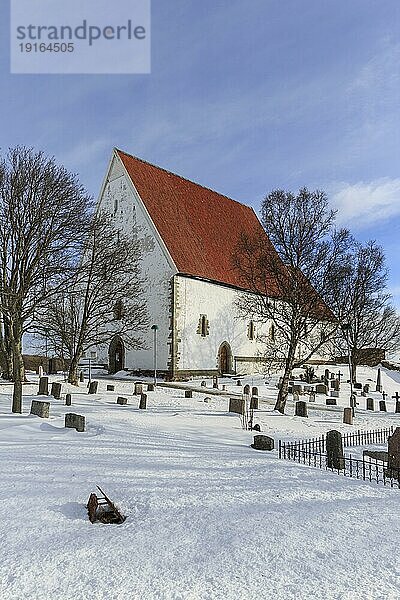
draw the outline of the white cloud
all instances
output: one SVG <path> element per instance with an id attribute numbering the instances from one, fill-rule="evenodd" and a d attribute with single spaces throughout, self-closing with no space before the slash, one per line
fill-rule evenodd
<path id="1" fill-rule="evenodd" d="M 342 184 L 337 186 L 331 197 L 331 202 L 334 208 L 338 210 L 337 220 L 339 224 L 345 225 L 349 224 L 358 229 L 369 226 L 374 223 L 386 221 L 389 219 L 400 215 L 400 178 L 393 179 L 387 178 L 382 178 L 369 182 L 360 182 L 353 184 Z"/>

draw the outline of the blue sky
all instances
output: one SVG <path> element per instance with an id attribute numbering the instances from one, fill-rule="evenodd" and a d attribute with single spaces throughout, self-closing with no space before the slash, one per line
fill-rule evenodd
<path id="1" fill-rule="evenodd" d="M 339 209 L 338 220 L 350 228 L 359 239 L 376 239 L 385 247 L 390 271 L 390 286 L 400 308 L 400 266 L 397 254 L 400 246 L 400 117 L 400 2 L 392 0 L 152 0 L 152 71 L 150 75 L 9 75 L 9 13 L 4 1 L 0 7 L 1 39 L 0 149 L 17 144 L 33 145 L 53 155 L 81 177 L 83 184 L 96 196 L 113 145 L 258 208 L 262 197 L 275 187 L 296 190 L 302 186 L 326 189 L 333 205 Z"/>

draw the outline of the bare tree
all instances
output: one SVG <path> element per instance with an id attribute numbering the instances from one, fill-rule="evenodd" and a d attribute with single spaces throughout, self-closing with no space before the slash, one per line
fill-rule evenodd
<path id="1" fill-rule="evenodd" d="M 69 369 L 68 382 L 78 386 L 78 366 L 84 352 L 93 347 L 109 343 L 112 337 L 117 335 L 123 337 L 128 348 L 133 349 L 143 347 L 142 333 L 148 326 L 146 306 L 143 297 L 143 282 L 140 276 L 140 263 L 141 255 L 139 242 L 116 228 L 110 216 L 99 212 L 93 219 L 83 255 L 75 273 L 66 287 L 46 305 L 40 316 L 37 331 L 46 337 L 55 352 L 69 361 Z"/>
<path id="2" fill-rule="evenodd" d="M 342 328 L 343 334 L 338 340 L 337 351 L 347 354 L 349 347 L 352 367 L 352 379 L 356 381 L 357 366 L 362 363 L 365 356 L 365 351 L 379 349 L 390 351 L 398 349 L 400 342 L 400 318 L 391 302 L 391 297 L 387 289 L 387 270 L 385 264 L 384 250 L 374 240 L 362 244 L 351 238 L 343 262 L 335 264 L 332 276 L 331 285 L 326 291 L 325 298 L 334 311 Z"/>
<path id="3" fill-rule="evenodd" d="M 63 287 L 70 268 L 76 261 L 85 238 L 91 201 L 76 177 L 57 164 L 53 158 L 47 158 L 44 154 L 25 147 L 15 147 L 0 162 L 0 310 L 7 327 L 7 338 L 13 358 L 13 375 L 14 385 L 12 412 L 22 412 L 22 385 L 25 377 L 22 353 L 22 337 L 31 327 L 35 316 L 45 301 L 56 294 Z"/>
<path id="4" fill-rule="evenodd" d="M 12 381 L 13 377 L 13 367 L 12 350 L 10 342 L 9 327 L 7 319 L 5 315 L 0 312 L 0 365 L 1 377 L 6 380 Z M 1 306 L 1 299 L 0 304 Z"/>
<path id="5" fill-rule="evenodd" d="M 338 260 L 347 244 L 348 232 L 344 230 L 335 233 L 334 226 L 335 213 L 329 209 L 325 193 L 318 191 L 312 192 L 303 187 L 297 195 L 281 190 L 275 190 L 266 197 L 262 206 L 262 223 L 267 235 L 243 236 L 234 258 L 234 263 L 249 293 L 242 294 L 238 303 L 239 313 L 270 327 L 268 333 L 261 338 L 266 347 L 266 359 L 285 368 L 276 403 L 275 409 L 283 413 L 288 395 L 288 383 L 293 369 L 302 366 L 326 346 L 336 335 L 338 324 L 333 314 L 321 298 L 322 291 L 329 285 L 332 266 Z"/>

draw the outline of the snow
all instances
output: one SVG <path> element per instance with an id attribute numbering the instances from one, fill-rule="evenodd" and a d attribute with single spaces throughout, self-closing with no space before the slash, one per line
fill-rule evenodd
<path id="1" fill-rule="evenodd" d="M 0 493 L 1 548 L 0 553 L 0 600 L 89 600 L 155 599 L 160 600 L 243 600 L 263 598 L 285 599 L 396 600 L 400 597 L 400 569 L 397 558 L 400 529 L 399 490 L 346 478 L 329 472 L 278 459 L 277 452 L 259 452 L 250 448 L 253 433 L 241 430 L 239 417 L 227 413 L 228 397 L 210 395 L 210 389 L 193 394 L 193 399 L 185 399 L 183 391 L 165 387 L 148 394 L 148 410 L 139 412 L 132 381 L 114 379 L 115 392 L 105 392 L 109 379 L 100 379 L 98 395 L 89 396 L 84 385 L 77 390 L 63 383 L 63 393 L 73 392 L 73 407 L 64 407 L 64 401 L 51 399 L 51 417 L 45 420 L 28 414 L 31 400 L 36 399 L 37 381 L 30 373 L 31 384 L 24 386 L 24 415 L 10 414 L 11 385 L 0 385 L 0 443 L 2 474 Z M 241 378 L 242 383 L 259 384 L 261 401 L 258 419 L 264 433 L 278 439 L 314 437 L 334 428 L 344 431 L 400 425 L 400 415 L 393 415 L 393 401 L 388 402 L 388 414 L 358 409 L 354 426 L 342 425 L 342 407 L 324 410 L 321 404 L 310 408 L 308 420 L 293 416 L 292 402 L 284 417 L 273 411 L 275 377 L 271 377 L 267 386 L 257 378 Z M 99 484 L 128 517 L 122 525 L 90 524 L 84 504 Z M 63 428 L 65 412 L 85 414 L 88 431 L 81 433 Z M 390 396 L 400 388 L 398 374 L 382 370 L 383 386 Z M 362 368 L 358 377 L 363 382 L 377 377 L 375 369 Z M 338 404 L 348 406 L 348 389 L 344 384 Z M 117 395 L 128 396 L 128 406 L 115 405 Z M 239 391 L 234 382 L 224 381 L 230 393 Z M 187 386 L 201 385 L 192 381 Z"/>

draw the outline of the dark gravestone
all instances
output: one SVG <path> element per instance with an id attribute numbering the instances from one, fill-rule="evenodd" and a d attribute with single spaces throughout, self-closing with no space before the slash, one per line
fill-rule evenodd
<path id="1" fill-rule="evenodd" d="M 150 383 L 147 386 L 147 392 L 153 392 L 154 390 L 154 384 Z"/>
<path id="2" fill-rule="evenodd" d="M 251 447 L 258 450 L 271 451 L 274 449 L 274 439 L 268 436 L 264 435 L 255 435 L 254 438 L 253 444 L 251 444 Z"/>
<path id="3" fill-rule="evenodd" d="M 325 369 L 324 378 L 328 380 L 330 379 L 330 373 L 329 369 Z"/>
<path id="4" fill-rule="evenodd" d="M 388 469 L 390 473 L 390 476 L 398 478 L 400 481 L 400 427 L 397 427 L 394 432 L 393 435 L 388 438 Z"/>
<path id="5" fill-rule="evenodd" d="M 81 371 L 80 372 L 79 378 L 80 382 L 84 382 L 84 373 L 85 372 Z"/>
<path id="6" fill-rule="evenodd" d="M 237 380 L 236 386 L 237 384 L 237 386 L 241 386 L 242 385 L 240 380 Z"/>
<path id="7" fill-rule="evenodd" d="M 206 381 L 203 380 L 201 383 L 201 387 L 206 387 Z"/>
<path id="8" fill-rule="evenodd" d="M 190 390 L 185 390 L 185 398 L 192 398 L 193 396 L 193 392 Z"/>
<path id="9" fill-rule="evenodd" d="M 89 386 L 88 394 L 97 394 L 98 386 L 98 382 L 96 381 L 92 381 Z"/>
<path id="10" fill-rule="evenodd" d="M 50 358 L 48 362 L 48 373 L 51 374 L 57 374 L 56 364 L 56 360 L 52 358 Z"/>
<path id="11" fill-rule="evenodd" d="M 143 393 L 142 392 L 139 404 L 139 409 L 146 409 L 147 407 L 147 394 Z"/>
<path id="12" fill-rule="evenodd" d="M 304 417 L 308 417 L 307 406 L 306 402 L 304 401 L 297 401 L 295 405 L 295 416 Z"/>
<path id="13" fill-rule="evenodd" d="M 226 384 L 223 384 L 222 387 L 222 391 L 226 391 Z"/>
<path id="14" fill-rule="evenodd" d="M 373 398 L 367 398 L 366 403 L 366 409 L 372 411 L 374 411 L 374 402 Z"/>
<path id="15" fill-rule="evenodd" d="M 254 397 L 258 397 L 259 393 L 258 392 L 258 387 L 254 387 L 256 386 L 252 387 L 252 396 Z"/>
<path id="16" fill-rule="evenodd" d="M 218 378 L 217 376 L 213 376 L 213 389 L 218 389 Z"/>
<path id="17" fill-rule="evenodd" d="M 261 428 L 260 424 L 256 423 L 258 424 L 255 424 L 252 428 L 253 431 L 256 431 L 261 432 Z"/>
<path id="18" fill-rule="evenodd" d="M 330 396 L 333 398 L 339 398 L 339 392 L 335 390 L 331 390 L 330 392 Z"/>
<path id="19" fill-rule="evenodd" d="M 259 400 L 257 396 L 252 396 L 250 402 L 250 409 L 258 409 L 259 407 Z"/>
<path id="20" fill-rule="evenodd" d="M 317 394 L 323 394 L 327 395 L 327 387 L 326 385 L 321 383 L 317 383 L 315 387 L 315 390 Z"/>
<path id="21" fill-rule="evenodd" d="M 72 413 L 67 413 L 65 416 L 65 427 L 68 428 L 72 428 L 79 432 L 84 432 L 85 430 L 85 418 L 84 416 Z"/>
<path id="22" fill-rule="evenodd" d="M 340 391 L 340 381 L 339 379 L 335 379 L 333 383 L 334 383 L 334 390 L 338 392 Z"/>
<path id="23" fill-rule="evenodd" d="M 335 406 L 337 405 L 337 401 L 336 398 L 326 398 L 326 405 L 329 406 Z"/>
<path id="24" fill-rule="evenodd" d="M 354 384 L 353 382 L 353 388 L 357 390 L 362 390 L 362 386 L 363 387 L 361 383 L 359 383 L 355 382 Z"/>
<path id="25" fill-rule="evenodd" d="M 50 402 L 46 402 L 38 401 L 33 400 L 31 404 L 30 414 L 43 418 L 49 418 Z"/>
<path id="26" fill-rule="evenodd" d="M 334 430 L 327 432 L 326 437 L 326 449 L 327 467 L 332 469 L 341 470 L 345 469 L 345 464 L 343 450 L 342 437 L 340 432 Z"/>
<path id="27" fill-rule="evenodd" d="M 379 410 L 382 412 L 387 412 L 386 403 L 384 400 L 380 400 L 382 401 L 379 401 Z"/>
<path id="28" fill-rule="evenodd" d="M 366 394 L 368 394 L 370 390 L 370 386 L 369 384 L 365 384 L 363 387 L 363 392 Z"/>
<path id="29" fill-rule="evenodd" d="M 41 377 L 39 380 L 39 386 L 38 395 L 44 395 L 48 396 L 49 391 L 48 388 L 48 377 Z"/>
<path id="30" fill-rule="evenodd" d="M 134 386 L 134 395 L 141 395 L 143 392 L 143 384 L 138 382 L 136 382 Z"/>
<path id="31" fill-rule="evenodd" d="M 53 382 L 51 388 L 51 395 L 56 399 L 60 399 L 61 395 L 61 384 L 56 382 Z"/>
<path id="32" fill-rule="evenodd" d="M 117 397 L 117 404 L 122 405 L 127 405 L 127 398 L 123 397 Z"/>
<path id="33" fill-rule="evenodd" d="M 246 384 L 243 391 L 244 395 L 250 395 L 250 385 Z"/>
<path id="34" fill-rule="evenodd" d="M 344 424 L 353 425 L 353 411 L 351 407 L 346 407 L 345 409 L 344 407 L 343 422 Z"/>
<path id="35" fill-rule="evenodd" d="M 297 390 L 293 390 L 293 400 L 294 402 L 298 402 L 299 400 L 299 392 Z"/>
<path id="36" fill-rule="evenodd" d="M 293 393 L 296 392 L 299 394 L 302 394 L 303 392 L 303 386 L 299 384 L 294 384 L 293 387 Z"/>
<path id="37" fill-rule="evenodd" d="M 245 412 L 245 400 L 241 398 L 230 398 L 229 405 L 229 412 L 235 413 L 243 415 Z"/>
<path id="38" fill-rule="evenodd" d="M 71 406 L 72 402 L 72 398 L 71 394 L 66 394 L 66 403 L 65 401 L 66 406 Z"/>
<path id="39" fill-rule="evenodd" d="M 107 384 L 107 391 L 113 391 L 111 392 L 115 391 L 115 386 L 110 384 Z"/>

